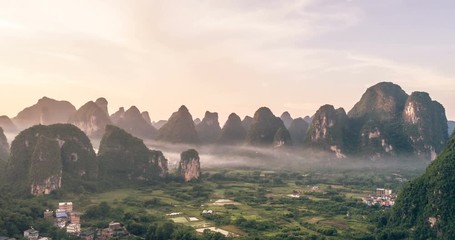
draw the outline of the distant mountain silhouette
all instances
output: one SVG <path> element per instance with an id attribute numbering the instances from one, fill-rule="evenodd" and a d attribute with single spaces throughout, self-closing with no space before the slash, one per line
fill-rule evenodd
<path id="1" fill-rule="evenodd" d="M 117 126 L 125 130 L 131 134 L 139 137 L 145 139 L 154 139 L 157 135 L 157 130 L 150 124 L 145 120 L 143 116 L 137 107 L 133 106 L 126 111 L 121 108 L 115 113 L 111 117 L 112 123 Z"/>
<path id="2" fill-rule="evenodd" d="M 203 119 L 200 123 L 196 125 L 196 130 L 198 134 L 201 143 L 205 143 L 214 144 L 219 137 L 221 132 L 221 128 L 219 124 L 218 118 L 218 114 L 219 113 L 206 111 Z"/>
<path id="3" fill-rule="evenodd" d="M 273 145 L 278 129 L 282 132 L 279 137 L 284 137 L 287 139 L 278 139 L 287 145 L 292 142 L 290 138 L 290 135 L 283 122 L 280 118 L 274 115 L 269 108 L 265 107 L 261 107 L 255 112 L 252 124 L 250 128 L 247 133 L 246 142 L 253 145 Z"/>
<path id="4" fill-rule="evenodd" d="M 90 137 L 97 138 L 101 138 L 104 132 L 106 125 L 111 124 L 110 118 L 106 112 L 99 105 L 92 101 L 89 101 L 78 109 L 70 118 L 68 122 L 78 127 L 83 131 Z"/>
<path id="5" fill-rule="evenodd" d="M 245 140 L 246 135 L 246 131 L 242 125 L 242 122 L 240 118 L 237 114 L 233 113 L 231 113 L 228 118 L 221 131 L 221 133 L 218 142 L 224 144 L 240 144 L 244 142 Z"/>
<path id="6" fill-rule="evenodd" d="M 191 115 L 186 107 L 187 106 L 182 105 L 177 112 L 174 112 L 167 122 L 158 130 L 158 140 L 175 143 L 199 143 L 199 138 Z"/>
<path id="7" fill-rule="evenodd" d="M 20 112 L 19 112 L 17 116 L 12 119 L 15 125 L 21 130 L 29 127 L 35 125 L 39 124 L 48 125 L 56 123 L 66 123 L 71 115 L 72 115 L 76 112 L 76 108 L 68 101 L 58 101 L 47 97 L 43 97 L 34 105 L 26 108 Z"/>

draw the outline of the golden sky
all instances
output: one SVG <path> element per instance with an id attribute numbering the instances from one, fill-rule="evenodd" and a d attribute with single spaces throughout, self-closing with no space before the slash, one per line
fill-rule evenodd
<path id="1" fill-rule="evenodd" d="M 455 7 L 450 1 L 442 1 L 437 5 L 431 1 L 353 0 L 322 1 L 310 0 L 256 0 L 252 1 L 238 0 L 150 0 L 120 1 L 88 0 L 68 1 L 64 0 L 12 1 L 0 0 L 0 113 L 13 117 L 22 109 L 33 104 L 43 96 L 69 101 L 78 107 L 101 96 L 107 98 L 111 114 L 122 106 L 136 105 L 142 111 L 148 110 L 152 120 L 166 119 L 184 103 L 195 117 L 202 117 L 206 110 L 219 112 L 222 122 L 233 111 L 241 116 L 252 115 L 260 106 L 268 106 L 277 115 L 288 110 L 293 117 L 311 115 L 322 105 L 327 103 L 349 110 L 368 87 L 382 81 L 391 81 L 401 85 L 406 92 L 427 91 L 431 97 L 444 105 L 449 119 L 455 119 L 454 83 L 455 69 L 449 64 L 455 62 L 454 28 L 455 18 L 447 9 Z"/>

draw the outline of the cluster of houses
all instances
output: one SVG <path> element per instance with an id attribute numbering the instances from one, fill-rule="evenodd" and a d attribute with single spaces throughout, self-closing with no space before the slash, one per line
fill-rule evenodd
<path id="1" fill-rule="evenodd" d="M 113 238 L 119 238 L 124 237 L 130 235 L 126 229 L 121 223 L 115 222 L 110 223 L 107 228 L 91 230 L 81 231 L 81 222 L 80 220 L 81 214 L 77 212 L 73 211 L 73 202 L 60 202 L 57 209 L 54 211 L 46 210 L 44 213 L 44 218 L 48 220 L 53 222 L 56 227 L 62 229 L 66 229 L 66 232 L 77 236 L 84 240 L 105 240 Z M 49 238 L 39 236 L 39 231 L 32 227 L 24 232 L 24 238 L 28 240 L 52 240 Z M 7 238 L 4 240 L 12 240 Z"/>
<path id="2" fill-rule="evenodd" d="M 44 218 L 48 220 L 53 221 L 55 226 L 61 229 L 66 229 L 67 232 L 73 234 L 79 234 L 81 231 L 81 227 L 80 218 L 81 214 L 73 211 L 73 202 L 60 202 L 58 205 L 58 209 L 54 211 L 56 212 L 47 210 L 44 213 Z"/>
<path id="3" fill-rule="evenodd" d="M 362 198 L 362 201 L 369 206 L 377 206 L 390 207 L 394 205 L 396 200 L 396 194 L 393 194 L 391 189 L 379 188 L 377 188 L 375 193 L 373 194 L 369 194 L 369 195 Z"/>
<path id="4" fill-rule="evenodd" d="M 107 228 L 101 229 L 97 229 L 87 230 L 83 231 L 77 235 L 80 239 L 85 240 L 105 240 L 115 238 L 121 238 L 126 236 L 130 236 L 126 229 L 121 223 L 117 222 L 111 222 L 108 226 Z"/>

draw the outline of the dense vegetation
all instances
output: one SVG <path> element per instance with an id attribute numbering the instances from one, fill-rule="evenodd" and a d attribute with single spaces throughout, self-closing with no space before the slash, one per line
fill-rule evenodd
<path id="1" fill-rule="evenodd" d="M 424 174 L 406 185 L 400 194 L 396 205 L 390 215 L 384 216 L 383 232 L 400 232 L 402 238 L 409 237 L 415 239 L 453 239 L 455 236 L 455 205 L 454 201 L 455 197 L 455 191 L 454 187 L 455 181 L 455 175 L 453 174 L 455 170 L 455 135 L 453 135 L 446 148 L 433 163 L 429 166 Z"/>

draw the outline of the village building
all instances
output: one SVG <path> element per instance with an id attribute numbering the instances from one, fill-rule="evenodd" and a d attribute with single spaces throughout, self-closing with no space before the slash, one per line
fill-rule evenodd
<path id="1" fill-rule="evenodd" d="M 73 224 L 80 224 L 80 218 L 81 214 L 77 212 L 71 212 L 70 215 L 70 223 Z"/>
<path id="2" fill-rule="evenodd" d="M 24 238 L 30 240 L 38 240 L 39 236 L 39 231 L 36 230 L 32 228 L 30 229 L 29 229 L 25 231 L 24 232 Z"/>
<path id="3" fill-rule="evenodd" d="M 378 205 L 378 206 L 389 207 L 393 206 L 395 203 L 396 198 L 396 194 L 393 194 L 391 189 L 377 188 L 374 194 L 369 194 L 369 195 L 362 198 L 362 201 L 369 206 Z"/>
<path id="4" fill-rule="evenodd" d="M 68 233 L 75 234 L 79 234 L 81 231 L 81 225 L 79 224 L 75 224 L 71 223 L 66 226 L 67 232 Z"/>
<path id="5" fill-rule="evenodd" d="M 207 214 L 208 215 L 213 214 L 213 210 L 204 210 L 203 209 L 202 214 Z"/>
<path id="6" fill-rule="evenodd" d="M 60 202 L 59 205 L 58 209 L 66 212 L 72 212 L 73 210 L 73 203 L 71 202 Z"/>
<path id="7" fill-rule="evenodd" d="M 56 218 L 68 218 L 68 214 L 67 212 L 63 210 L 57 209 L 55 213 L 56 214 Z"/>
<path id="8" fill-rule="evenodd" d="M 55 223 L 55 226 L 61 229 L 65 228 L 65 227 L 67 223 L 67 218 L 57 218 L 54 223 Z"/>
<path id="9" fill-rule="evenodd" d="M 128 234 L 127 230 L 123 227 L 121 223 L 117 222 L 111 222 L 109 225 L 109 227 L 101 230 L 101 234 L 100 239 L 102 240 L 111 238 L 116 237 L 123 237 L 128 235 Z"/>
<path id="10" fill-rule="evenodd" d="M 391 189 L 377 188 L 376 191 L 376 195 L 383 196 L 387 196 L 392 194 L 392 190 Z"/>

